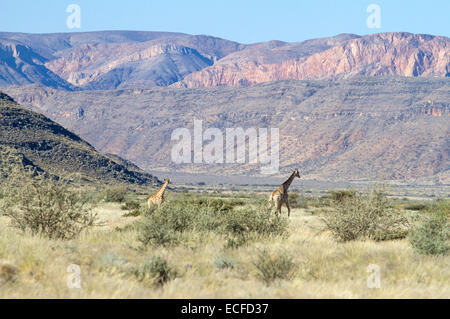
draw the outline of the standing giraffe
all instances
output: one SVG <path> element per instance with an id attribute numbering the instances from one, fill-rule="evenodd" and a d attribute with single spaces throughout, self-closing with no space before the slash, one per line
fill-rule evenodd
<path id="1" fill-rule="evenodd" d="M 170 182 L 170 179 L 167 178 L 164 180 L 165 182 L 157 192 L 149 197 L 148 200 L 148 205 L 149 209 L 153 204 L 155 204 L 158 206 L 158 209 L 164 201 L 164 194 L 167 187 Z"/>
<path id="2" fill-rule="evenodd" d="M 285 203 L 287 207 L 288 211 L 288 217 L 290 217 L 290 208 L 288 200 L 288 195 L 287 191 L 293 180 L 296 177 L 300 178 L 299 169 L 295 170 L 287 180 L 279 186 L 276 190 L 272 192 L 269 198 L 269 207 L 272 207 L 274 201 L 276 204 L 276 206 L 278 214 L 281 215 L 281 208 L 283 203 Z"/>

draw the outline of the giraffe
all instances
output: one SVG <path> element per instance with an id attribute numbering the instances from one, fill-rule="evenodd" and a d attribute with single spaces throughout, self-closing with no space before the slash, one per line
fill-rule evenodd
<path id="1" fill-rule="evenodd" d="M 148 205 L 149 209 L 153 204 L 155 204 L 158 206 L 158 209 L 164 201 L 164 194 L 167 187 L 170 182 L 170 179 L 167 178 L 163 181 L 165 182 L 157 192 L 149 197 L 148 200 Z"/>
<path id="2" fill-rule="evenodd" d="M 276 206 L 278 214 L 281 215 L 281 208 L 283 203 L 285 203 L 287 207 L 288 211 L 288 217 L 290 217 L 290 208 L 288 200 L 288 192 L 287 194 L 288 189 L 295 177 L 301 178 L 300 177 L 299 171 L 297 168 L 286 181 L 279 186 L 276 190 L 272 192 L 269 198 L 269 207 L 272 207 L 274 201 L 276 204 Z"/>

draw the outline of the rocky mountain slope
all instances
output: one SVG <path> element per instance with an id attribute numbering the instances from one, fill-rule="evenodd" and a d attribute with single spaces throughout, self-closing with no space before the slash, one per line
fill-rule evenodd
<path id="1" fill-rule="evenodd" d="M 80 174 L 85 182 L 100 182 L 104 184 L 119 182 L 123 183 L 144 184 L 160 184 L 157 178 L 122 160 L 115 157 L 100 154 L 89 144 L 76 135 L 42 115 L 21 106 L 8 96 L 0 91 L 0 150 L 9 150 L 19 156 L 23 165 L 36 168 L 38 171 L 45 172 L 51 175 L 61 177 L 67 177 L 75 173 Z"/>
<path id="2" fill-rule="evenodd" d="M 352 37 L 333 39 L 316 48 L 296 57 L 285 56 L 281 59 L 270 60 L 255 53 L 248 54 L 249 49 L 231 54 L 213 65 L 185 77 L 183 81 L 173 84 L 179 87 L 190 87 L 233 86 L 287 79 L 303 80 L 308 79 L 332 79 L 347 78 L 359 76 L 423 76 L 450 77 L 450 39 L 446 37 L 437 37 L 426 35 L 403 33 L 384 33 L 360 37 Z M 292 43 L 272 48 L 265 55 L 279 56 L 279 51 L 292 47 Z M 301 44 L 300 49 L 305 48 Z M 293 51 L 299 52 L 298 48 Z"/>
<path id="3" fill-rule="evenodd" d="M 305 178 L 326 180 L 399 179 L 414 180 L 420 178 L 430 178 L 437 183 L 450 183 L 450 78 L 381 77 L 361 77 L 331 81 L 278 81 L 242 87 L 200 88 L 195 89 L 161 88 L 69 92 L 34 86 L 22 87 L 8 87 L 7 92 L 23 104 L 50 117 L 81 136 L 103 152 L 117 154 L 147 169 L 175 169 L 179 172 L 200 172 L 212 174 L 260 174 L 259 165 L 243 164 L 192 164 L 176 165 L 171 161 L 171 151 L 175 142 L 171 140 L 171 134 L 177 128 L 192 128 L 194 119 L 203 119 L 204 128 L 218 127 L 225 135 L 225 127 L 280 128 L 280 174 L 284 174 L 297 167 L 301 169 Z"/>
<path id="4" fill-rule="evenodd" d="M 287 79 L 336 79 L 360 76 L 395 76 L 450 77 L 450 39 L 446 37 L 398 32 L 394 33 L 383 33 L 365 36 L 342 34 L 337 36 L 294 43 L 272 41 L 247 45 L 204 35 L 190 35 L 177 33 L 120 31 L 50 34 L 0 33 L 0 86 L 35 84 L 69 90 L 87 89 L 146 88 L 151 86 L 202 87 L 227 86 L 246 86 L 250 84 Z"/>
<path id="5" fill-rule="evenodd" d="M 209 36 L 195 36 L 178 33 L 121 31 L 106 31 L 101 32 L 46 34 L 0 33 L 0 86 L 9 85 L 40 84 L 56 88 L 71 89 L 77 88 L 92 89 L 107 89 L 126 87 L 166 86 L 183 79 L 185 75 L 198 71 L 213 64 L 217 60 L 244 47 L 237 43 Z"/>

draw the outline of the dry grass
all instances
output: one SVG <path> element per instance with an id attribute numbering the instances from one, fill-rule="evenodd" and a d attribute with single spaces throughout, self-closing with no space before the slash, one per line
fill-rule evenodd
<path id="1" fill-rule="evenodd" d="M 120 204 L 106 203 L 95 209 L 104 225 L 82 233 L 78 238 L 67 241 L 53 240 L 22 233 L 8 226 L 8 219 L 0 217 L 0 260 L 6 260 L 17 269 L 16 280 L 4 283 L 0 290 L 0 298 L 450 298 L 450 257 L 420 255 L 414 252 L 406 239 L 381 242 L 368 241 L 336 242 L 329 233 L 319 231 L 321 224 L 320 218 L 303 209 L 296 209 L 292 211 L 288 237 L 279 237 L 258 240 L 235 249 L 225 249 L 226 238 L 212 232 L 203 233 L 187 232 L 179 245 L 167 247 L 150 246 L 145 250 L 137 240 L 137 230 L 131 226 L 138 217 L 123 217 L 124 212 Z M 268 285 L 261 280 L 255 262 L 262 248 L 273 252 L 282 251 L 290 256 L 295 266 L 293 274 L 289 279 L 281 279 Z M 145 261 L 156 255 L 167 260 L 169 265 L 178 275 L 160 287 L 147 285 L 134 276 L 132 270 L 142 265 Z M 81 266 L 81 289 L 68 288 L 67 283 L 69 274 L 66 269 L 71 263 Z M 381 288 L 367 288 L 368 274 L 366 270 L 369 264 L 378 264 L 381 270 Z M 218 267 L 216 261 L 221 258 L 233 261 L 233 267 Z"/>

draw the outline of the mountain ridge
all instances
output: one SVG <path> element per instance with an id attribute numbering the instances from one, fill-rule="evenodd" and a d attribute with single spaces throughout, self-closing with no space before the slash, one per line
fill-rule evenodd
<path id="1" fill-rule="evenodd" d="M 250 84 L 288 79 L 304 80 L 313 79 L 335 79 L 359 76 L 431 76 L 450 77 L 450 41 L 448 37 L 402 32 L 379 33 L 363 36 L 351 34 L 340 34 L 332 37 L 313 39 L 300 42 L 284 42 L 275 40 L 251 44 L 243 44 L 207 35 L 191 35 L 182 33 L 135 31 L 97 31 L 99 32 L 36 34 L 0 32 L 0 86 L 37 84 L 65 90 L 86 90 L 128 88 L 144 88 L 152 86 L 199 87 L 224 86 L 245 86 Z"/>

